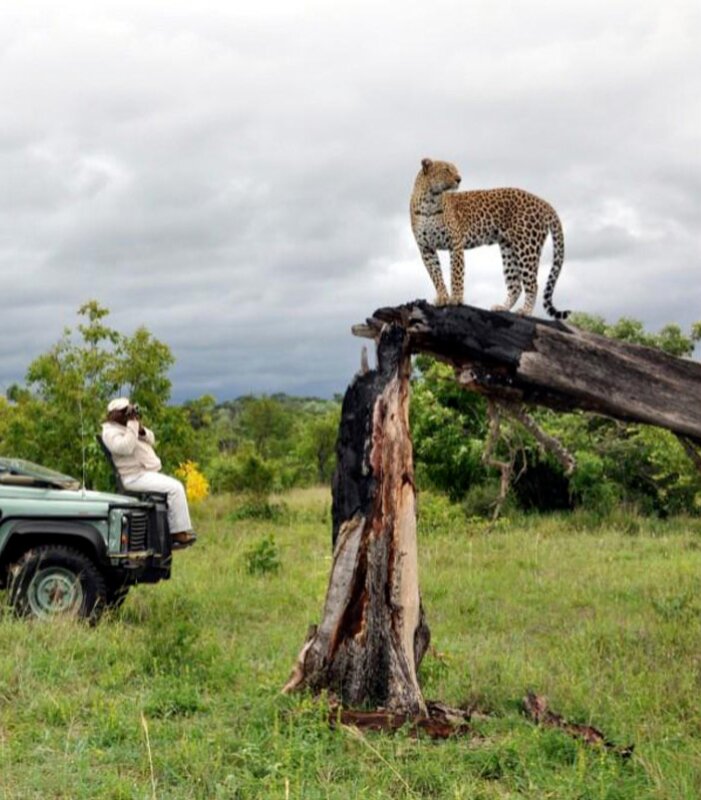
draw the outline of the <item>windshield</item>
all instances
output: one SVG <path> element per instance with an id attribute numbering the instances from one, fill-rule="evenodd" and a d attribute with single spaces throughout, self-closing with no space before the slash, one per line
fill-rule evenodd
<path id="1" fill-rule="evenodd" d="M 50 486 L 67 489 L 76 489 L 80 487 L 80 483 L 75 478 L 63 474 L 26 460 L 0 457 L 0 483 L 11 484 L 19 484 L 41 486 Z"/>

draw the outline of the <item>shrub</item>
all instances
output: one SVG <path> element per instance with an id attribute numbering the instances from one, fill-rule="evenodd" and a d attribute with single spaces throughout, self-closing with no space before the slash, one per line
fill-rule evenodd
<path id="1" fill-rule="evenodd" d="M 272 503 L 268 502 L 267 498 L 254 495 L 244 495 L 241 503 L 234 508 L 227 516 L 227 519 L 232 522 L 248 519 L 271 521 L 279 521 L 289 516 L 289 509 L 285 503 Z"/>
<path id="2" fill-rule="evenodd" d="M 248 550 L 245 555 L 247 570 L 249 574 L 262 574 L 279 571 L 281 565 L 274 537 L 271 533 Z"/>
<path id="3" fill-rule="evenodd" d="M 461 504 L 464 517 L 490 519 L 493 515 L 498 499 L 500 488 L 500 482 L 497 478 L 472 485 Z M 513 510 L 515 506 L 513 492 L 510 491 L 502 506 L 501 512 L 502 516 Z"/>
<path id="4" fill-rule="evenodd" d="M 466 521 L 465 516 L 460 506 L 451 502 L 447 495 L 436 492 L 423 491 L 419 493 L 417 505 L 419 522 L 422 533 L 431 533 L 452 530 L 464 531 Z"/>
<path id="5" fill-rule="evenodd" d="M 188 501 L 191 503 L 197 503 L 207 498 L 210 492 L 209 482 L 199 469 L 197 463 L 190 461 L 184 461 L 175 471 L 175 476 L 184 482 Z"/>
<path id="6" fill-rule="evenodd" d="M 273 466 L 259 455 L 254 449 L 246 447 L 234 456 L 222 457 L 213 460 L 208 469 L 208 476 L 214 491 L 247 492 L 253 495 L 262 496 L 267 496 L 272 489 L 274 484 L 275 475 Z"/>
<path id="7" fill-rule="evenodd" d="M 620 492 L 618 486 L 607 478 L 604 460 L 595 453 L 583 451 L 577 451 L 575 455 L 577 463 L 576 468 L 570 478 L 570 486 L 574 497 L 578 505 L 584 506 L 587 510 L 600 514 L 609 514 L 620 499 Z"/>
<path id="8" fill-rule="evenodd" d="M 236 491 L 237 487 L 237 466 L 234 458 L 230 456 L 219 456 L 211 461 L 206 470 L 206 474 L 213 492 L 216 493 Z"/>

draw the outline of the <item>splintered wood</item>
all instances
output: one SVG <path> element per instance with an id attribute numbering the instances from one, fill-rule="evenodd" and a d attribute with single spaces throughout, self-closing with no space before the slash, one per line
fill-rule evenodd
<path id="1" fill-rule="evenodd" d="M 408 418 L 410 359 L 406 334 L 401 326 L 390 325 L 382 332 L 377 346 L 378 365 L 376 370 L 361 369 L 345 395 L 337 447 L 338 463 L 333 485 L 333 523 L 334 557 L 321 623 L 311 631 L 284 691 L 304 686 L 316 691 L 327 689 L 345 705 L 381 707 L 391 713 L 425 717 L 426 708 L 418 682 L 417 669 L 430 639 L 420 603 L 417 562 L 415 485 Z"/>

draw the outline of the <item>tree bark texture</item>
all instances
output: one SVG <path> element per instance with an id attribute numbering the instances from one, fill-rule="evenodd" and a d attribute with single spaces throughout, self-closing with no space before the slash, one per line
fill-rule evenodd
<path id="1" fill-rule="evenodd" d="M 359 373 L 345 393 L 337 447 L 338 464 L 333 482 L 333 526 L 334 558 L 321 622 L 311 633 L 301 652 L 285 691 L 304 686 L 314 691 L 329 689 L 346 706 L 372 706 L 415 716 L 425 715 L 426 708 L 417 679 L 417 668 L 429 642 L 429 633 L 420 603 L 417 562 L 415 491 L 412 448 L 408 422 L 410 363 L 407 333 L 401 325 L 391 324 L 378 331 L 377 369 Z"/>
<path id="2" fill-rule="evenodd" d="M 559 410 L 586 410 L 626 421 L 653 424 L 701 443 L 701 364 L 692 360 L 674 357 L 654 349 L 611 339 L 556 322 L 502 312 L 491 312 L 469 306 L 433 306 L 421 300 L 401 306 L 378 309 L 364 325 L 354 326 L 355 334 L 375 338 L 382 325 L 391 322 L 400 323 L 407 332 L 411 351 L 429 353 L 456 366 L 460 383 L 469 388 L 499 399 L 542 405 Z"/>

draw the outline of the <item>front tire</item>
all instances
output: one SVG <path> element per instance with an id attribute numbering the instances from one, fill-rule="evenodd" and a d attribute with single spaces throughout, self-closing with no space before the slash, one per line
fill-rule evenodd
<path id="1" fill-rule="evenodd" d="M 28 550 L 10 569 L 9 602 L 19 616 L 41 619 L 54 619 L 58 617 L 72 617 L 93 622 L 97 620 L 106 606 L 107 592 L 104 577 L 94 562 L 85 554 L 72 548 L 56 545 L 45 545 Z"/>

